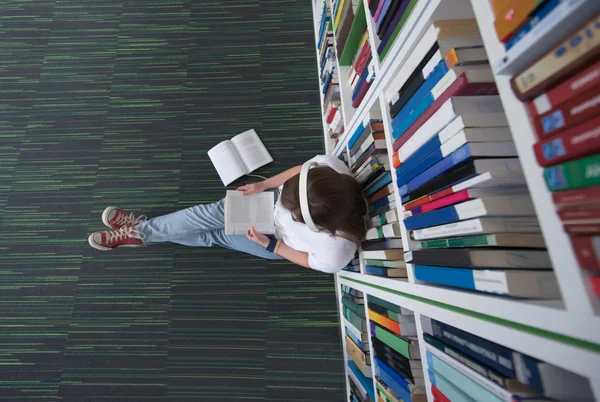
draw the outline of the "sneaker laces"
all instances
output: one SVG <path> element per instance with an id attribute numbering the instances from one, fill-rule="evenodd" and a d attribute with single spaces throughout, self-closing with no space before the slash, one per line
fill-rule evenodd
<path id="1" fill-rule="evenodd" d="M 132 227 L 124 226 L 117 230 L 107 231 L 107 242 L 110 243 L 119 242 L 124 240 L 127 238 L 131 238 L 138 239 L 143 241 L 146 237 L 146 235 L 140 231 L 136 230 Z"/>
<path id="2" fill-rule="evenodd" d="M 133 213 L 127 214 L 123 212 L 119 211 L 119 215 L 118 215 L 116 220 L 116 224 L 121 227 L 126 226 L 134 226 L 141 222 L 141 221 L 145 221 L 147 220 L 147 216 L 143 215 L 138 216 L 137 219 Z"/>

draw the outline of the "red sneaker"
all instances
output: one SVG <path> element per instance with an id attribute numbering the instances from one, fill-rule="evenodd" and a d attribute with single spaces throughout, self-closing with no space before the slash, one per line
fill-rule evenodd
<path id="1" fill-rule="evenodd" d="M 132 227 L 124 226 L 117 230 L 112 230 L 97 232 L 90 235 L 87 242 L 94 248 L 103 251 L 107 251 L 120 246 L 127 247 L 137 247 L 143 244 L 142 240 L 145 236 L 144 234 L 135 230 Z"/>
<path id="2" fill-rule="evenodd" d="M 134 227 L 138 223 L 147 219 L 146 215 L 142 215 L 136 218 L 133 213 L 128 213 L 122 209 L 115 207 L 107 207 L 104 211 L 102 215 L 102 220 L 105 225 L 114 229 L 119 229 L 124 226 Z"/>

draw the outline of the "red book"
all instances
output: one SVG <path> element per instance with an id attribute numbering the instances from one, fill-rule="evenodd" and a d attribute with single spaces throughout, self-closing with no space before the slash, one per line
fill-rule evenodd
<path id="1" fill-rule="evenodd" d="M 552 137 L 534 144 L 534 150 L 537 160 L 540 165 L 545 167 L 561 163 L 585 156 L 594 154 L 600 152 L 600 116 L 575 126 Z"/>
<path id="2" fill-rule="evenodd" d="M 575 236 L 571 238 L 571 242 L 579 264 L 581 268 L 592 270 L 600 270 L 600 237 L 584 236 Z"/>
<path id="3" fill-rule="evenodd" d="M 329 110 L 327 115 L 327 119 L 326 120 L 329 125 L 332 122 L 335 115 L 338 109 L 337 107 L 332 106 Z"/>
<path id="4" fill-rule="evenodd" d="M 529 113 L 531 117 L 535 117 L 539 115 L 547 112 L 564 102 L 593 87 L 600 85 L 600 60 L 592 65 L 575 74 L 565 81 L 539 96 L 527 104 Z"/>
<path id="5" fill-rule="evenodd" d="M 594 117 L 600 115 L 600 87 L 597 86 L 584 92 L 560 105 L 556 108 L 535 118 L 533 122 L 535 130 L 539 139 L 542 140 L 550 136 L 574 126 Z"/>
<path id="6" fill-rule="evenodd" d="M 388 185 L 378 191 L 369 198 L 368 201 L 369 204 L 372 204 L 381 199 L 391 194 L 392 194 L 392 190 L 389 188 L 392 187 Z"/>
<path id="7" fill-rule="evenodd" d="M 423 205 L 432 201 L 454 194 L 454 191 L 452 187 L 448 187 L 444 189 L 432 194 L 421 197 L 408 203 L 404 205 L 404 211 L 410 210 Z"/>
<path id="8" fill-rule="evenodd" d="M 411 216 L 414 215 L 431 211 L 447 206 L 453 205 L 460 202 L 465 201 L 473 197 L 469 193 L 469 189 L 465 189 L 438 199 L 437 200 L 428 202 L 420 206 L 418 206 L 410 210 L 411 212 Z"/>
<path id="9" fill-rule="evenodd" d="M 590 282 L 592 286 L 592 288 L 596 296 L 600 298 L 600 276 L 594 276 L 590 277 Z"/>
<path id="10" fill-rule="evenodd" d="M 600 204 L 600 186 L 593 186 L 591 187 L 551 193 L 556 207 L 559 209 L 572 206 L 578 206 Z"/>
<path id="11" fill-rule="evenodd" d="M 370 44 L 367 42 L 363 47 L 363 48 L 359 57 L 354 65 L 355 72 L 356 70 L 360 76 L 361 75 L 371 55 L 371 51 Z"/>
<path id="12" fill-rule="evenodd" d="M 558 214 L 563 224 L 574 225 L 579 225 L 600 224 L 600 205 L 596 205 L 593 206 L 565 208 L 558 211 Z"/>
<path id="13" fill-rule="evenodd" d="M 365 82 L 361 88 L 358 94 L 355 99 L 352 103 L 352 108 L 356 108 L 359 106 L 366 94 L 371 85 L 371 83 L 369 82 Z"/>
<path id="14" fill-rule="evenodd" d="M 567 224 L 563 226 L 564 232 L 574 235 L 593 235 L 600 234 L 600 224 L 589 224 L 585 225 L 577 224 Z"/>
<path id="15" fill-rule="evenodd" d="M 466 73 L 462 73 L 456 80 L 439 98 L 435 100 L 431 106 L 394 142 L 393 150 L 396 151 L 414 135 L 414 134 L 447 100 L 454 96 L 469 96 L 492 95 L 497 95 L 498 93 L 495 83 L 472 83 L 467 80 Z"/>
<path id="16" fill-rule="evenodd" d="M 432 385 L 431 388 L 432 394 L 435 399 L 435 402 L 451 402 L 451 400 L 444 395 L 436 386 Z"/>

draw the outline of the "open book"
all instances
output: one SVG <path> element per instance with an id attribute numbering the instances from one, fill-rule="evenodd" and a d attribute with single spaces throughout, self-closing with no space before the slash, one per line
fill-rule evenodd
<path id="1" fill-rule="evenodd" d="M 225 187 L 240 177 L 250 173 L 260 167 L 273 161 L 273 159 L 260 139 L 254 129 L 252 129 L 237 135 L 230 140 L 226 140 L 216 145 L 208 151 L 208 155 L 216 169 Z"/>
<path id="2" fill-rule="evenodd" d="M 244 196 L 243 192 L 228 190 L 226 193 L 224 213 L 225 223 L 225 234 L 230 235 L 245 235 L 253 225 L 258 233 L 267 234 L 275 234 L 274 215 L 274 193 L 269 191 L 261 193 Z"/>

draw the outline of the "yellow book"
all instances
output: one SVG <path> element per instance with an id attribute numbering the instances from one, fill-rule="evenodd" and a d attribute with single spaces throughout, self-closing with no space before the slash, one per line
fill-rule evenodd
<path id="1" fill-rule="evenodd" d="M 339 0 L 340 2 L 340 3 L 337 9 L 337 12 L 334 23 L 334 28 L 337 32 L 337 29 L 342 13 L 345 1 L 346 0 Z"/>

